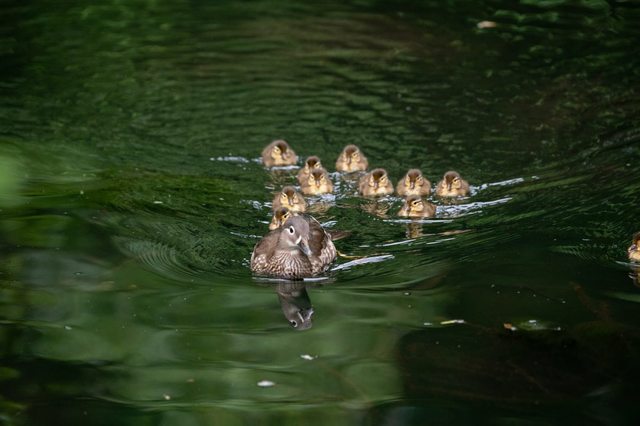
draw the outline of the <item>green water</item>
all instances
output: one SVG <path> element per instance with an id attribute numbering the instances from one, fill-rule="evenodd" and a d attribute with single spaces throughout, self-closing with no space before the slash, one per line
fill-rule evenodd
<path id="1" fill-rule="evenodd" d="M 208 425 L 639 424 L 640 288 L 625 253 L 632 233 L 639 230 L 640 170 L 640 4 L 634 1 L 361 1 L 346 2 L 104 0 L 55 2 L 4 0 L 0 6 L 0 423 L 11 425 Z M 253 279 L 247 264 L 253 245 L 267 230 L 273 191 L 293 181 L 294 171 L 268 172 L 256 161 L 264 144 L 285 137 L 301 157 L 318 154 L 331 171 L 340 149 L 349 142 L 361 146 L 372 166 L 385 166 L 394 182 L 410 167 L 420 167 L 433 183 L 448 169 L 458 170 L 474 187 L 470 199 L 439 204 L 438 218 L 421 224 L 396 220 L 399 198 L 375 203 L 357 198 L 349 181 L 333 174 L 337 195 L 313 200 L 316 218 L 335 229 L 353 232 L 335 244 L 342 253 L 378 262 L 338 259 L 337 268 L 322 279 L 298 285 Z M 296 331 L 283 313 L 312 308 L 311 323 Z M 496 21 L 496 28 L 478 29 L 478 22 Z"/>

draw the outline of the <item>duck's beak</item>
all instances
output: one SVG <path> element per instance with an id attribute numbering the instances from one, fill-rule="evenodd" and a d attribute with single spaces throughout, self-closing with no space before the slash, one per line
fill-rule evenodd
<path id="1" fill-rule="evenodd" d="M 410 181 L 410 188 L 411 190 L 415 189 L 415 181 Z"/>
<path id="2" fill-rule="evenodd" d="M 452 189 L 452 182 L 451 182 L 447 183 L 448 192 L 449 191 L 453 190 Z"/>
<path id="3" fill-rule="evenodd" d="M 309 256 L 312 254 L 309 246 L 308 239 L 305 237 L 300 237 L 300 238 L 297 244 L 300 249 L 305 255 Z"/>

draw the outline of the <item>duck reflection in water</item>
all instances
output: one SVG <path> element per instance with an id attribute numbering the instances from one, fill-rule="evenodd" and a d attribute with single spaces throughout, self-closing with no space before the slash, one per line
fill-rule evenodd
<path id="1" fill-rule="evenodd" d="M 305 284 L 300 282 L 283 282 L 276 285 L 276 290 L 281 307 L 286 319 L 288 320 L 291 326 L 298 330 L 305 330 L 312 327 L 312 316 L 314 312 Z"/>

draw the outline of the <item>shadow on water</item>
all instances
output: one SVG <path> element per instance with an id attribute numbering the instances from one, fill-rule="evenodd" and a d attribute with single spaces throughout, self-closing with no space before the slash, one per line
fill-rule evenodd
<path id="1" fill-rule="evenodd" d="M 638 376 L 638 277 L 624 255 L 632 233 L 639 230 L 636 214 L 640 194 L 639 7 L 634 2 L 558 1 L 361 1 L 356 3 L 302 4 L 275 0 L 246 3 L 193 1 L 153 2 L 54 3 L 6 1 L 0 7 L 0 342 L 0 419 L 6 424 L 302 424 L 547 423 L 637 424 L 633 395 Z M 350 234 L 335 243 L 343 255 L 318 281 L 280 283 L 255 281 L 247 267 L 252 247 L 267 230 L 274 191 L 295 182 L 296 167 L 268 171 L 256 161 L 263 146 L 275 138 L 286 138 L 302 158 L 315 153 L 329 169 L 337 193 L 308 199 L 313 215 L 330 229 Z M 357 177 L 333 173 L 333 162 L 343 146 L 357 143 L 374 167 L 384 167 L 395 184 L 408 168 L 419 167 L 434 185 L 446 170 L 455 169 L 473 185 L 470 197 L 449 201 L 429 197 L 437 206 L 436 218 L 416 221 L 397 218 L 401 198 L 365 199 L 356 196 Z"/>

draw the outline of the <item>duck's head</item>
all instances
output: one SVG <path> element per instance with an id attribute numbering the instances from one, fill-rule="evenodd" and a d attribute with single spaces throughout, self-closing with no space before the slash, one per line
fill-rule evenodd
<path id="1" fill-rule="evenodd" d="M 375 189 L 388 185 L 388 176 L 386 170 L 381 168 L 377 168 L 372 171 L 369 175 L 368 184 L 371 187 Z"/>
<path id="2" fill-rule="evenodd" d="M 302 204 L 303 200 L 300 194 L 296 190 L 293 186 L 285 186 L 282 190 L 280 194 L 280 200 L 281 204 L 288 206 L 292 208 L 298 204 Z"/>
<path id="3" fill-rule="evenodd" d="M 327 184 L 329 179 L 328 175 L 324 169 L 320 168 L 311 170 L 308 178 L 308 182 L 309 186 L 316 188 L 320 188 Z"/>
<path id="4" fill-rule="evenodd" d="M 289 208 L 285 207 L 280 207 L 274 211 L 272 219 L 269 225 L 269 230 L 274 230 L 279 228 L 291 217 L 295 215 Z"/>
<path id="5" fill-rule="evenodd" d="M 406 190 L 411 191 L 415 190 L 417 188 L 421 188 L 425 184 L 425 180 L 423 176 L 421 171 L 417 169 L 412 169 L 407 172 L 403 181 L 403 185 L 405 186 Z"/>
<path id="6" fill-rule="evenodd" d="M 293 154 L 287 142 L 283 140 L 275 140 L 272 144 L 270 155 L 276 162 L 285 162 L 291 159 Z"/>
<path id="7" fill-rule="evenodd" d="M 421 197 L 416 195 L 413 195 L 406 198 L 405 203 L 410 214 L 411 213 L 417 214 L 421 214 L 425 211 L 425 206 L 424 202 Z"/>
<path id="8" fill-rule="evenodd" d="M 455 171 L 449 171 L 444 174 L 443 180 L 448 191 L 456 190 L 462 188 L 462 179 L 459 173 Z"/>
<path id="9" fill-rule="evenodd" d="M 278 242 L 279 247 L 282 249 L 292 251 L 299 251 L 308 256 L 311 255 L 308 238 L 310 233 L 308 222 L 301 217 L 297 216 L 292 216 L 286 220 L 280 229 L 280 236 Z"/>
<path id="10" fill-rule="evenodd" d="M 319 157 L 315 156 L 311 156 L 306 159 L 304 169 L 308 172 L 309 172 L 315 169 L 321 169 L 322 167 L 321 161 Z"/>

